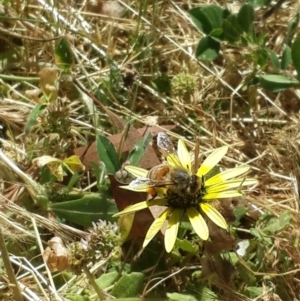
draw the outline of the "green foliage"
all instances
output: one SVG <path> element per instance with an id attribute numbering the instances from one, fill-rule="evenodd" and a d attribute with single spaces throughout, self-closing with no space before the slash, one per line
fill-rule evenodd
<path id="1" fill-rule="evenodd" d="M 234 43 L 240 40 L 241 34 L 243 33 L 243 29 L 237 16 L 235 15 L 229 15 L 228 18 L 223 21 L 223 29 L 224 33 L 223 37 L 225 41 L 226 40 L 231 43 Z"/>
<path id="2" fill-rule="evenodd" d="M 189 9 L 189 14 L 197 28 L 202 31 L 206 34 L 208 35 L 212 32 L 218 29 L 221 29 L 223 20 L 229 13 L 228 11 L 223 9 L 218 6 L 214 5 L 208 5 L 210 6 L 197 7 L 190 10 Z"/>
<path id="3" fill-rule="evenodd" d="M 191 295 L 175 293 L 169 293 L 167 294 L 168 300 L 173 301 L 197 301 L 200 300 L 195 297 Z M 204 299 L 207 300 L 212 300 L 210 299 Z"/>
<path id="4" fill-rule="evenodd" d="M 119 275 L 119 273 L 115 271 L 111 272 L 109 272 L 100 276 L 97 280 L 96 278 L 96 283 L 98 284 L 101 289 L 105 289 L 110 286 L 114 284 Z"/>
<path id="5" fill-rule="evenodd" d="M 290 223 L 291 219 L 290 212 L 287 211 L 283 213 L 278 217 L 276 217 L 272 215 L 267 213 L 262 216 L 261 216 L 260 220 L 261 224 L 263 227 L 263 232 L 267 234 L 274 234 L 286 228 Z"/>
<path id="6" fill-rule="evenodd" d="M 101 190 L 104 180 L 106 173 L 106 167 L 104 162 L 100 161 L 99 163 L 91 162 L 89 163 L 91 166 L 94 172 L 95 172 L 97 184 L 98 190 Z"/>
<path id="7" fill-rule="evenodd" d="M 220 50 L 220 43 L 212 37 L 211 36 L 207 36 L 200 40 L 196 49 L 196 57 L 200 59 L 209 60 L 213 60 L 217 57 Z"/>
<path id="8" fill-rule="evenodd" d="M 100 159 L 105 165 L 107 173 L 115 174 L 120 168 L 120 161 L 117 153 L 114 146 L 113 145 L 110 141 L 109 139 L 104 136 L 98 135 L 96 138 L 97 152 Z"/>
<path id="9" fill-rule="evenodd" d="M 300 17 L 300 13 L 298 10 L 295 14 L 294 18 L 288 23 L 287 33 L 286 34 L 285 41 L 284 41 L 286 45 L 291 46 L 294 35 L 295 34 L 299 24 Z"/>
<path id="10" fill-rule="evenodd" d="M 71 50 L 71 48 L 68 41 L 64 36 L 59 42 L 56 47 L 55 50 L 55 62 L 58 67 L 64 71 L 64 72 L 69 73 L 74 62 L 73 61 L 73 54 Z"/>
<path id="11" fill-rule="evenodd" d="M 30 114 L 27 123 L 26 121 L 25 129 L 25 133 L 29 134 L 30 130 L 37 122 L 38 117 L 43 113 L 47 106 L 43 104 L 37 104 L 33 109 Z"/>
<path id="12" fill-rule="evenodd" d="M 300 78 L 300 34 L 295 40 L 291 48 L 291 54 L 292 60 L 298 75 L 298 78 Z"/>
<path id="13" fill-rule="evenodd" d="M 136 166 L 139 162 L 143 156 L 145 152 L 146 148 L 149 144 L 152 138 L 152 137 L 151 133 L 148 133 L 145 137 L 136 143 L 134 148 L 129 155 L 128 159 L 131 165 L 132 165 Z"/>
<path id="14" fill-rule="evenodd" d="M 253 23 L 255 16 L 254 10 L 252 6 L 248 4 L 244 4 L 237 14 L 231 14 L 227 9 L 223 9 L 216 5 L 212 5 L 194 8 L 189 11 L 189 13 L 195 25 L 206 34 L 206 37 L 202 38 L 199 43 L 196 50 L 196 57 L 200 59 L 211 61 L 217 58 L 220 50 L 220 41 L 227 41 L 231 43 L 235 43 L 241 40 L 243 33 L 249 35 L 253 29 Z"/>
<path id="15" fill-rule="evenodd" d="M 130 274 L 126 274 L 122 275 L 120 279 L 115 284 L 111 292 L 112 295 L 117 298 L 127 298 L 134 297 L 141 293 L 143 287 L 144 275 L 145 274 L 137 272 L 133 272 Z"/>
<path id="16" fill-rule="evenodd" d="M 98 88 L 94 91 L 95 96 L 99 99 L 102 104 L 107 105 L 117 100 L 121 102 L 125 101 L 124 93 L 122 93 L 123 82 L 122 73 L 115 61 L 111 60 L 113 59 L 108 58 L 107 61 L 109 65 L 109 74 L 100 80 Z"/>
<path id="17" fill-rule="evenodd" d="M 171 91 L 171 86 L 170 79 L 168 75 L 164 73 L 160 76 L 153 79 L 152 81 L 152 85 L 158 92 L 163 93 L 169 94 Z"/>
<path id="18" fill-rule="evenodd" d="M 266 75 L 262 75 L 259 77 L 259 81 L 262 87 L 270 91 L 275 92 L 279 92 L 288 88 L 293 87 L 294 87 L 300 84 L 298 80 L 281 75 L 268 74 Z"/>
<path id="19" fill-rule="evenodd" d="M 98 219 L 109 221 L 116 221 L 112 217 L 117 211 L 116 205 L 107 198 L 107 195 L 103 194 L 95 193 L 87 193 L 79 197 L 74 195 L 75 200 L 71 200 L 57 203 L 54 203 L 49 206 L 49 210 L 50 210 L 57 214 L 57 216 L 70 222 L 88 227 L 91 226 L 91 223 L 100 220 Z"/>
<path id="20" fill-rule="evenodd" d="M 253 23 L 255 19 L 255 12 L 252 6 L 253 5 L 246 4 L 242 6 L 237 15 L 237 25 L 240 26 L 245 33 L 249 33 L 253 26 Z"/>
<path id="21" fill-rule="evenodd" d="M 281 65 L 280 66 L 282 70 L 286 70 L 289 66 L 292 61 L 291 50 L 291 48 L 287 45 L 286 45 L 282 55 L 281 61 Z"/>
<path id="22" fill-rule="evenodd" d="M 268 1 L 250 1 L 249 4 L 242 5 L 238 13 L 233 14 L 227 10 L 214 5 L 204 6 L 191 9 L 189 13 L 195 25 L 206 34 L 199 42 L 195 52 L 196 57 L 203 60 L 212 61 L 218 57 L 221 47 L 221 42 L 228 42 L 235 45 L 247 47 L 250 46 L 255 50 L 248 54 L 243 57 L 253 63 L 255 69 L 253 75 L 258 71 L 257 66 L 262 70 L 267 70 L 269 61 L 271 61 L 277 72 L 282 73 L 289 68 L 292 62 L 299 76 L 300 72 L 300 36 L 297 37 L 293 43 L 291 42 L 297 26 L 299 22 L 299 13 L 296 14 L 293 20 L 289 23 L 286 38 L 286 43 L 282 52 L 281 61 L 279 61 L 277 54 L 272 50 L 266 47 L 267 35 L 263 32 L 256 36 L 254 24 L 255 16 L 254 6 L 266 5 Z M 258 75 L 259 83 L 263 88 L 273 92 L 279 92 L 292 87 L 296 87 L 300 84 L 297 79 L 289 77 L 283 74 L 266 74 Z"/>

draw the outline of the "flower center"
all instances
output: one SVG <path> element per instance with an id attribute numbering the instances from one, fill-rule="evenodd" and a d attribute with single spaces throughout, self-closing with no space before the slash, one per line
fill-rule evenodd
<path id="1" fill-rule="evenodd" d="M 167 192 L 166 193 L 166 197 L 168 202 L 168 206 L 172 207 L 177 208 L 185 209 L 189 207 L 198 205 L 202 201 L 202 197 L 205 193 L 205 188 L 203 184 L 200 188 L 199 186 L 196 192 L 192 193 L 189 192 L 193 191 L 193 187 L 190 187 L 190 189 L 182 189 L 182 191 L 174 190 L 172 187 L 168 188 Z"/>

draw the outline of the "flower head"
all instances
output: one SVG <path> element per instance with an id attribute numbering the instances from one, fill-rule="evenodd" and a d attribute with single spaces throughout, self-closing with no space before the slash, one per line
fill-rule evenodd
<path id="1" fill-rule="evenodd" d="M 203 162 L 199 168 L 192 165 L 190 155 L 183 140 L 178 140 L 177 152 L 167 134 L 160 132 L 158 136 L 157 144 L 167 162 L 157 166 L 148 171 L 142 168 L 131 166 L 125 166 L 126 170 L 138 177 L 128 185 L 123 188 L 135 191 L 151 192 L 154 197 L 150 200 L 131 205 L 114 216 L 119 216 L 135 212 L 156 205 L 167 207 L 154 221 L 147 232 L 143 245 L 144 248 L 153 238 L 161 228 L 165 221 L 167 221 L 167 225 L 164 239 L 166 251 L 169 252 L 173 249 L 177 236 L 179 225 L 183 215 L 187 216 L 196 234 L 203 240 L 209 239 L 209 232 L 208 227 L 202 215 L 204 213 L 210 220 L 223 229 L 227 229 L 228 225 L 224 218 L 209 202 L 216 199 L 236 197 L 243 195 L 240 187 L 257 184 L 257 180 L 252 178 L 237 178 L 241 175 L 247 172 L 251 167 L 244 165 L 211 175 L 213 169 L 227 153 L 229 147 L 223 146 L 213 151 Z"/>

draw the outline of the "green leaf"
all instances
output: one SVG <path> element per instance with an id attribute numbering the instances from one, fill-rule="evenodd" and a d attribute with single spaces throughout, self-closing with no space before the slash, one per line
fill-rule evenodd
<path id="1" fill-rule="evenodd" d="M 288 88 L 293 87 L 299 85 L 299 81 L 295 79 L 289 78 L 285 76 L 281 75 L 276 75 L 266 74 L 268 75 L 263 75 L 259 77 L 259 81 L 262 87 L 270 91 L 275 92 L 279 92 Z"/>
<path id="2" fill-rule="evenodd" d="M 202 38 L 199 43 L 196 50 L 196 57 L 199 59 L 207 60 L 211 61 L 217 58 L 220 48 L 220 43 L 216 41 L 216 40 L 209 36 L 205 36 L 207 37 Z"/>
<path id="3" fill-rule="evenodd" d="M 131 165 L 135 166 L 138 165 L 139 162 L 143 156 L 148 145 L 152 138 L 152 137 L 151 133 L 148 133 L 145 137 L 136 143 L 134 148 L 130 154 L 128 159 Z"/>
<path id="4" fill-rule="evenodd" d="M 268 53 L 266 49 L 262 47 L 263 48 L 259 48 L 254 52 L 254 56 L 257 63 L 261 68 L 262 69 L 263 69 L 267 66 L 269 57 Z"/>
<path id="5" fill-rule="evenodd" d="M 33 109 L 30 114 L 25 126 L 25 132 L 27 135 L 30 131 L 32 126 L 33 126 L 37 123 L 37 119 L 43 112 L 46 109 L 47 105 L 43 104 L 37 104 Z"/>
<path id="6" fill-rule="evenodd" d="M 40 184 L 52 183 L 56 182 L 57 178 L 53 175 L 51 171 L 47 165 L 46 165 L 42 167 L 41 170 L 40 180 Z"/>
<path id="7" fill-rule="evenodd" d="M 87 297 L 76 294 L 66 294 L 66 295 L 67 300 L 74 301 L 88 301 L 91 300 Z"/>
<path id="8" fill-rule="evenodd" d="M 94 163 L 96 162 L 89 162 L 94 172 L 95 172 L 97 184 L 97 187 L 100 191 L 102 183 L 104 182 L 106 169 L 105 164 L 102 162 Z"/>
<path id="9" fill-rule="evenodd" d="M 240 206 L 240 207 L 235 208 L 234 212 L 235 218 L 236 219 L 234 223 L 235 226 L 238 226 L 240 224 L 240 220 L 245 216 L 248 210 L 248 209 L 249 208 L 245 207 Z"/>
<path id="10" fill-rule="evenodd" d="M 254 42 L 259 45 L 262 46 L 262 49 L 265 50 L 265 46 L 266 42 L 268 39 L 268 34 L 266 32 L 262 32 L 255 38 Z"/>
<path id="11" fill-rule="evenodd" d="M 145 274 L 136 272 L 131 272 L 133 273 L 129 274 L 122 275 L 118 282 L 115 284 L 111 292 L 112 295 L 117 298 L 126 298 L 135 297 L 140 294 L 143 288 L 144 275 Z"/>
<path id="12" fill-rule="evenodd" d="M 234 15 L 230 15 L 227 19 L 223 21 L 223 25 L 222 26 L 224 33 L 224 39 L 230 42 L 231 43 L 233 43 L 239 40 L 242 33 L 243 33 L 243 29 L 240 26 L 237 17 Z"/>
<path id="13" fill-rule="evenodd" d="M 297 11 L 292 21 L 288 23 L 288 25 L 287 32 L 285 37 L 284 44 L 291 46 L 293 38 L 294 35 L 298 27 L 299 23 L 300 15 L 300 11 Z"/>
<path id="14" fill-rule="evenodd" d="M 266 50 L 273 65 L 276 69 L 280 69 L 281 68 L 279 60 L 276 53 L 270 49 L 268 48 L 266 48 Z"/>
<path id="15" fill-rule="evenodd" d="M 213 30 L 212 30 L 209 35 L 212 37 L 213 37 L 219 41 L 221 41 L 223 37 L 223 34 L 224 32 L 222 28 L 218 28 Z"/>
<path id="16" fill-rule="evenodd" d="M 169 76 L 166 74 L 162 74 L 162 75 L 152 80 L 152 85 L 158 92 L 163 93 L 170 93 L 171 91 L 171 84 Z"/>
<path id="17" fill-rule="evenodd" d="M 72 174 L 71 179 L 69 181 L 68 186 L 67 186 L 70 191 L 81 177 L 81 175 L 77 173 L 73 173 L 75 174 Z"/>
<path id="18" fill-rule="evenodd" d="M 223 19 L 230 13 L 226 10 L 223 10 L 220 6 L 212 5 L 208 5 L 210 6 L 198 7 L 194 8 L 190 10 L 188 12 L 197 28 L 199 29 L 208 35 L 212 31 L 215 29 L 221 28 L 222 23 Z"/>
<path id="19" fill-rule="evenodd" d="M 184 251 L 189 253 L 194 254 L 199 250 L 199 247 L 193 244 L 189 241 L 185 239 L 182 240 L 177 238 L 176 241 L 176 247 L 177 247 Z"/>
<path id="20" fill-rule="evenodd" d="M 64 36 L 59 42 L 55 49 L 55 51 L 54 56 L 56 65 L 61 69 L 62 69 L 67 72 L 69 72 L 73 64 L 73 54 L 70 47 L 69 42 Z"/>
<path id="21" fill-rule="evenodd" d="M 291 52 L 292 60 L 298 75 L 299 78 L 300 76 L 300 35 L 298 36 L 297 36 L 291 48 Z"/>
<path id="22" fill-rule="evenodd" d="M 254 228 L 250 228 L 250 233 L 259 240 L 263 240 L 263 238 L 261 234 L 258 230 L 259 229 Z"/>
<path id="23" fill-rule="evenodd" d="M 115 271 L 111 272 L 108 272 L 110 273 L 102 274 L 97 280 L 96 278 L 96 282 L 101 289 L 105 289 L 110 286 L 114 284 L 119 275 L 119 273 Z"/>
<path id="24" fill-rule="evenodd" d="M 236 265 L 237 272 L 239 276 L 240 279 L 248 285 L 255 285 L 257 280 L 256 279 L 256 278 L 251 271 L 246 268 L 245 266 L 238 262 Z M 247 263 L 249 266 L 251 262 L 247 262 Z"/>
<path id="25" fill-rule="evenodd" d="M 274 234 L 279 231 L 283 230 L 284 228 L 290 224 L 291 217 L 289 212 L 287 211 L 285 212 L 278 217 L 280 218 L 275 217 L 271 219 L 268 225 L 268 226 L 263 229 L 264 232 L 268 232 Z"/>
<path id="26" fill-rule="evenodd" d="M 253 25 L 253 23 L 255 19 L 255 12 L 252 5 L 248 4 L 244 4 L 240 9 L 238 13 L 237 18 L 239 25 L 242 29 L 244 32 L 249 33 L 250 29 Z"/>
<path id="27" fill-rule="evenodd" d="M 98 135 L 96 139 L 97 152 L 100 160 L 104 163 L 106 167 L 107 173 L 111 173 L 114 174 L 119 170 L 121 166 L 118 155 L 115 149 L 115 148 L 108 138 L 104 136 Z"/>
<path id="28" fill-rule="evenodd" d="M 245 293 L 248 297 L 253 298 L 255 298 L 262 295 L 264 291 L 263 291 L 261 287 L 252 287 L 250 286 L 245 288 Z"/>
<path id="29" fill-rule="evenodd" d="M 290 64 L 292 60 L 291 53 L 291 48 L 287 45 L 286 45 L 282 55 L 281 64 L 281 68 L 282 70 L 286 70 Z"/>
<path id="30" fill-rule="evenodd" d="M 69 201 L 57 203 L 50 205 L 49 209 L 58 215 L 57 216 L 70 222 L 87 227 L 91 226 L 92 222 L 96 222 L 100 219 L 108 221 L 116 221 L 111 216 L 118 212 L 116 205 L 108 199 L 107 195 L 95 193 L 87 193 L 79 199 L 73 201 Z"/>
<path id="31" fill-rule="evenodd" d="M 218 297 L 213 291 L 206 287 L 203 287 L 201 294 L 201 299 L 200 297 L 199 301 L 214 301 L 218 300 Z"/>
<path id="32" fill-rule="evenodd" d="M 179 293 L 167 293 L 168 300 L 175 301 L 198 301 L 198 299 L 192 295 L 183 294 Z M 208 300 L 208 301 L 213 299 L 205 299 Z"/>

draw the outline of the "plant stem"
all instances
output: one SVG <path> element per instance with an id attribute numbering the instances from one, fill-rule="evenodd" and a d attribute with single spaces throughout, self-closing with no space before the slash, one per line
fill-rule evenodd
<path id="1" fill-rule="evenodd" d="M 0 249 L 2 256 L 3 263 L 5 268 L 11 285 L 10 286 L 13 292 L 14 298 L 14 300 L 18 301 L 22 301 L 24 300 L 19 286 L 13 269 L 10 260 L 9 255 L 6 248 L 4 239 L 1 228 L 0 229 Z"/>
<path id="2" fill-rule="evenodd" d="M 92 285 L 96 292 L 99 298 L 99 300 L 105 300 L 105 294 L 101 288 L 100 288 L 96 282 L 94 277 L 91 273 L 87 266 L 85 265 L 83 265 L 83 269 L 86 275 L 89 280 L 90 284 Z"/>

